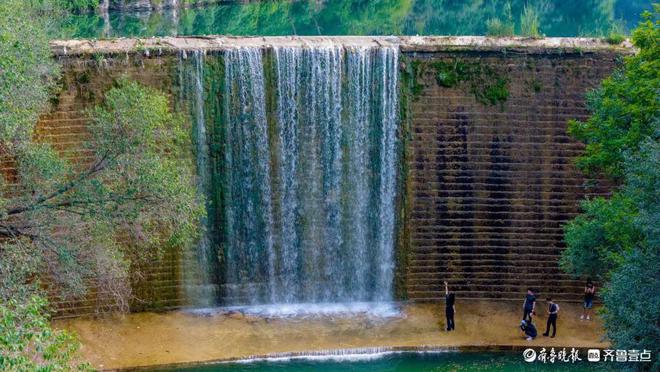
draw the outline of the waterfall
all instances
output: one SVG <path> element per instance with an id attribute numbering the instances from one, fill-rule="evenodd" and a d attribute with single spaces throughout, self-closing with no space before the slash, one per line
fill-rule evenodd
<path id="1" fill-rule="evenodd" d="M 326 45 L 310 47 L 238 47 L 225 50 L 217 56 L 223 60 L 223 86 L 217 92 L 221 115 L 212 124 L 196 119 L 198 137 L 204 137 L 199 126 L 213 126 L 215 142 L 205 149 L 198 144 L 198 151 L 212 151 L 218 163 L 213 184 L 208 186 L 222 194 L 216 238 L 221 248 L 222 304 L 235 305 L 384 301 L 392 300 L 399 154 L 398 129 L 398 47 Z M 198 152 L 198 167 L 204 166 Z M 195 86 L 196 91 L 204 91 L 204 86 Z M 201 105 L 187 104 L 198 109 Z"/>
<path id="2" fill-rule="evenodd" d="M 225 67 L 225 85 L 224 98 L 225 112 L 224 145 L 226 149 L 224 153 L 226 185 L 226 193 L 225 203 L 222 207 L 225 213 L 225 227 L 226 277 L 229 298 L 243 301 L 260 302 L 265 300 L 268 288 L 264 287 L 264 273 L 268 268 L 269 258 L 274 252 L 270 148 L 266 109 L 266 91 L 262 58 L 262 50 L 258 48 L 234 48 L 226 51 L 224 55 Z"/>
<path id="3" fill-rule="evenodd" d="M 190 116 L 193 123 L 193 136 L 197 173 L 196 182 L 200 200 L 205 201 L 207 210 L 211 210 L 209 195 L 212 189 L 210 152 L 209 147 L 209 138 L 207 130 L 205 106 L 204 73 L 205 55 L 204 51 L 196 51 L 191 54 L 189 64 L 184 64 L 184 60 L 189 58 L 186 54 L 181 54 L 179 64 L 185 68 L 180 69 L 179 84 L 183 89 L 179 102 L 187 102 Z M 212 240 L 210 234 L 213 229 L 210 225 L 209 217 L 205 215 L 201 219 L 202 232 L 199 240 L 192 255 L 183 258 L 187 268 L 185 281 L 188 300 L 195 306 L 209 306 L 215 303 L 215 298 L 217 294 L 217 285 L 214 281 L 217 257 L 216 253 L 212 248 Z"/>

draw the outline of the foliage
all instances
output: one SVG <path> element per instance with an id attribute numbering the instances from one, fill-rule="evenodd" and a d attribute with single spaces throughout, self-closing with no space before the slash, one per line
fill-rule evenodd
<path id="1" fill-rule="evenodd" d="M 58 71 L 57 65 L 50 58 L 51 54 L 48 42 L 49 33 L 53 31 L 54 23 L 49 16 L 57 13 L 57 8 L 49 1 L 29 0 L 2 0 L 0 4 L 0 145 L 0 154 L 8 154 L 21 144 L 22 140 L 31 134 L 39 114 L 48 104 L 49 91 L 54 87 Z"/>
<path id="2" fill-rule="evenodd" d="M 508 80 L 500 75 L 491 67 L 478 62 L 468 62 L 457 59 L 450 61 L 439 61 L 431 64 L 436 72 L 436 81 L 441 86 L 450 88 L 456 86 L 462 82 L 467 82 L 470 90 L 478 101 L 484 104 L 491 105 L 502 104 L 509 98 L 508 84 Z"/>
<path id="3" fill-rule="evenodd" d="M 487 35 L 492 36 L 499 37 L 512 36 L 515 34 L 514 27 L 513 23 L 506 23 L 497 18 L 492 18 L 487 21 Z"/>
<path id="4" fill-rule="evenodd" d="M 617 45 L 622 43 L 626 39 L 625 35 L 621 34 L 622 33 L 611 32 L 606 38 L 606 42 L 613 45 Z"/>
<path id="5" fill-rule="evenodd" d="M 579 159 L 578 165 L 591 175 L 602 174 L 622 183 L 609 199 L 597 198 L 583 202 L 584 213 L 573 220 L 565 228 L 566 249 L 563 253 L 562 267 L 573 275 L 598 277 L 606 281 L 603 299 L 605 303 L 604 318 L 608 336 L 619 349 L 640 349 L 657 348 L 660 338 L 657 325 L 660 321 L 660 298 L 657 293 L 660 277 L 660 271 L 657 264 L 660 257 L 660 137 L 660 120 L 658 108 L 658 94 L 660 87 L 659 22 L 652 17 L 657 17 L 660 6 L 656 6 L 655 15 L 645 14 L 645 21 L 634 31 L 633 40 L 640 53 L 627 58 L 622 69 L 604 81 L 600 89 L 590 96 L 591 117 L 585 122 L 570 122 L 570 132 L 587 143 L 586 154 Z"/>
<path id="6" fill-rule="evenodd" d="M 163 250 L 190 245 L 196 235 L 196 221 L 201 212 L 192 185 L 191 162 L 188 129 L 181 118 L 171 113 L 165 95 L 125 80 L 106 93 L 106 104 L 90 111 L 89 138 L 85 148 L 94 155 L 87 164 L 80 166 L 61 158 L 50 145 L 25 139 L 20 151 L 14 151 L 18 174 L 15 194 L 8 202 L 0 223 L 0 232 L 10 245 L 28 244 L 33 252 L 39 252 L 47 263 L 44 268 L 65 296 L 81 296 L 86 290 L 86 278 L 93 277 L 100 288 L 98 292 L 111 294 L 111 307 L 126 310 L 130 292 L 127 271 L 131 261 L 153 258 Z M 127 250 L 117 241 L 121 238 L 134 242 L 140 249 Z"/>
<path id="7" fill-rule="evenodd" d="M 96 9 L 99 5 L 100 1 L 98 0 L 56 0 L 60 7 L 69 11 L 76 12 L 82 12 Z"/>
<path id="8" fill-rule="evenodd" d="M 613 22 L 605 38 L 606 42 L 613 45 L 617 45 L 622 43 L 626 38 L 625 32 L 623 27 L 620 22 Z"/>
<path id="9" fill-rule="evenodd" d="M 623 175 L 624 154 L 635 155 L 641 141 L 652 134 L 660 104 L 657 94 L 660 83 L 660 54 L 658 20 L 654 20 L 652 14 L 647 14 L 645 21 L 633 34 L 633 42 L 639 50 L 638 54 L 626 58 L 625 70 L 619 71 L 601 83 L 601 88 L 588 95 L 588 105 L 593 114 L 587 121 L 572 121 L 569 125 L 569 133 L 586 144 L 585 155 L 579 158 L 577 165 L 582 170 L 590 175 L 600 172 L 616 180 L 620 180 Z"/>
<path id="10" fill-rule="evenodd" d="M 567 271 L 579 277 L 605 278 L 607 273 L 621 265 L 624 261 L 623 256 L 633 250 L 641 237 L 641 232 L 635 221 L 637 206 L 628 194 L 618 193 L 607 199 L 600 197 L 582 202 L 583 214 L 577 217 L 565 227 L 565 240 L 568 248 L 562 253 L 561 266 Z"/>
<path id="11" fill-rule="evenodd" d="M 527 3 L 524 7 L 520 17 L 520 35 L 523 36 L 535 38 L 540 38 L 543 36 L 539 30 L 539 18 L 538 11 L 532 6 Z"/>
<path id="12" fill-rule="evenodd" d="M 629 19 L 639 14 L 638 6 L 626 7 L 615 13 L 626 0 L 587 0 L 570 2 L 558 0 L 395 0 L 335 0 L 331 1 L 304 0 L 300 1 L 270 1 L 244 2 L 183 9 L 173 12 L 132 13 L 126 12 L 111 15 L 109 26 L 101 14 L 87 13 L 74 17 L 75 37 L 126 36 L 159 36 L 171 34 L 174 30 L 179 35 L 206 34 L 259 35 L 348 35 L 401 34 L 485 35 L 490 31 L 498 35 L 509 34 L 512 28 L 520 30 L 520 15 L 528 3 L 533 5 L 544 33 L 554 36 L 605 36 L 615 20 L 615 15 Z M 498 21 L 504 28 L 496 27 Z"/>
<path id="13" fill-rule="evenodd" d="M 487 36 L 496 36 L 500 37 L 507 36 L 513 36 L 515 33 L 515 24 L 513 18 L 512 11 L 511 2 L 506 2 L 504 5 L 504 9 L 502 13 L 504 20 L 500 20 L 500 17 L 488 19 L 486 24 L 487 28 Z"/>
<path id="14" fill-rule="evenodd" d="M 90 282 L 95 284 L 99 312 L 111 309 L 127 310 L 131 294 L 128 271 L 137 263 L 154 258 L 163 251 L 191 245 L 197 234 L 197 223 L 203 210 L 194 193 L 189 129 L 181 117 L 170 112 L 168 100 L 162 93 L 125 80 L 118 81 L 115 87 L 105 94 L 105 104 L 89 111 L 87 131 L 80 134 L 85 148 L 75 150 L 86 154 L 85 158 L 71 156 L 72 149 L 56 148 L 35 131 L 36 120 L 47 108 L 58 77 L 58 69 L 50 55 L 49 36 L 55 34 L 60 21 L 58 3 L 48 0 L 4 0 L 0 5 L 0 152 L 4 173 L 0 180 L 0 295 L 2 327 L 2 368 L 22 370 L 68 370 L 76 346 L 67 334 L 50 330 L 47 320 L 45 302 L 37 298 L 43 293 L 44 283 L 39 280 L 46 277 L 50 292 L 68 298 L 84 295 Z"/>
<path id="15" fill-rule="evenodd" d="M 660 260 L 660 251 L 657 247 L 651 248 L 639 249 L 632 251 L 625 256 L 624 264 L 612 272 L 609 284 L 602 297 L 606 305 L 603 315 L 607 336 L 613 341 L 617 349 L 631 350 L 650 349 L 654 356 L 654 365 L 640 365 L 635 367 L 643 368 L 656 371 L 660 369 L 660 362 L 657 358 L 658 346 L 660 339 L 660 297 L 657 292 L 660 285 L 660 270 L 658 264 Z"/>
<path id="16" fill-rule="evenodd" d="M 75 357 L 79 344 L 73 336 L 64 331 L 51 329 L 48 318 L 44 315 L 48 304 L 42 297 L 33 296 L 24 301 L 19 301 L 15 299 L 0 302 L 0 371 L 42 371 L 47 372 L 79 370 L 77 371 L 91 370 L 90 365 L 76 362 Z"/>

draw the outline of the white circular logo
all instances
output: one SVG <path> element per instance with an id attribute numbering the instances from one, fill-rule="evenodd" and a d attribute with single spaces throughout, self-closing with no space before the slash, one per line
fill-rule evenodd
<path id="1" fill-rule="evenodd" d="M 536 359 L 536 354 L 535 350 L 531 349 L 527 349 L 523 351 L 523 357 L 525 362 L 529 362 L 530 363 L 535 361 Z"/>

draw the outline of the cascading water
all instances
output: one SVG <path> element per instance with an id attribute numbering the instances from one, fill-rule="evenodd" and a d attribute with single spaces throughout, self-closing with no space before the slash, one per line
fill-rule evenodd
<path id="1" fill-rule="evenodd" d="M 210 146 L 219 166 L 214 171 L 219 173 L 211 186 L 222 194 L 216 238 L 222 248 L 222 304 L 239 305 L 382 301 L 391 300 L 393 283 L 398 157 L 398 47 L 326 45 L 310 47 L 276 47 L 267 50 L 257 47 L 240 47 L 228 49 L 219 55 L 223 60 L 223 86 L 218 92 L 222 115 L 213 125 L 215 143 Z M 196 127 L 212 124 L 203 122 L 204 114 L 196 113 Z"/>
<path id="2" fill-rule="evenodd" d="M 204 69 L 205 53 L 201 51 L 194 51 L 190 57 L 192 64 L 183 64 L 183 58 L 180 62 L 181 69 L 179 79 L 179 85 L 184 88 L 178 101 L 187 103 L 190 115 L 193 120 L 193 137 L 195 148 L 197 175 L 197 186 L 201 200 L 207 202 L 207 210 L 211 210 L 208 197 L 212 189 L 210 153 L 209 148 L 209 139 L 206 123 L 204 79 Z M 209 306 L 214 304 L 218 289 L 212 278 L 216 277 L 213 272 L 217 269 L 217 256 L 212 248 L 210 233 L 213 229 L 209 224 L 209 216 L 204 216 L 199 223 L 203 228 L 202 234 L 192 255 L 184 257 L 186 265 L 186 290 L 190 301 L 197 306 Z M 182 53 L 181 58 L 188 57 Z"/>

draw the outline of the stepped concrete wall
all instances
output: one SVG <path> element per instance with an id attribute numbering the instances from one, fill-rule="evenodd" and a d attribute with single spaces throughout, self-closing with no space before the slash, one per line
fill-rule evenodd
<path id="1" fill-rule="evenodd" d="M 586 189 L 583 176 L 573 167 L 573 160 L 584 147 L 566 135 L 567 120 L 587 118 L 584 95 L 612 72 L 621 56 L 633 52 L 629 44 L 613 47 L 595 39 L 557 38 L 544 39 L 465 37 L 272 37 L 262 38 L 204 37 L 103 40 L 99 41 L 58 41 L 51 45 L 63 68 L 62 89 L 51 111 L 38 124 L 38 136 L 56 145 L 64 156 L 83 160 L 88 155 L 80 148 L 86 132 L 84 110 L 101 101 L 104 94 L 120 76 L 128 76 L 175 97 L 178 93 L 176 65 L 187 50 L 219 50 L 244 45 L 267 47 L 278 45 L 322 45 L 329 42 L 357 45 L 399 45 L 402 53 L 401 66 L 404 156 L 401 225 L 399 231 L 397 297 L 419 301 L 439 300 L 443 295 L 442 280 L 448 280 L 460 298 L 520 299 L 529 285 L 563 300 L 580 300 L 581 286 L 559 270 L 558 261 L 563 246 L 561 226 L 579 212 L 579 200 L 586 195 L 605 195 L 606 188 Z M 147 268 L 134 281 L 134 311 L 185 307 L 180 257 L 173 253 Z M 85 300 L 57 303 L 60 316 L 94 313 L 100 296 L 93 293 Z"/>

